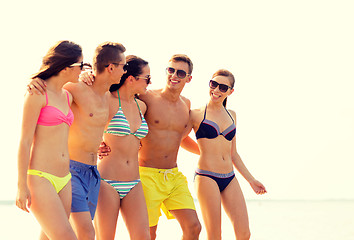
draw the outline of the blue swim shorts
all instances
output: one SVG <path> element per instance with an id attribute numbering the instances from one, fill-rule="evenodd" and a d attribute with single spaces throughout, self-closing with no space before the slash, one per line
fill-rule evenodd
<path id="1" fill-rule="evenodd" d="M 71 181 L 72 185 L 72 199 L 71 212 L 84 212 L 89 211 L 93 220 L 95 213 L 97 205 L 101 177 L 97 169 L 97 165 L 90 165 L 75 161 L 70 160 L 70 170 L 72 177 Z"/>

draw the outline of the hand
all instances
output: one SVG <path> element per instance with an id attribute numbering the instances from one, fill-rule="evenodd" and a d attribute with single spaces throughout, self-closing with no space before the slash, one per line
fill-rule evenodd
<path id="1" fill-rule="evenodd" d="M 36 79 L 32 79 L 32 80 L 27 86 L 27 90 L 30 95 L 32 95 L 34 93 L 38 95 L 42 94 L 43 95 L 44 95 L 46 91 L 46 86 L 47 88 L 45 81 L 39 78 L 34 78 Z"/>
<path id="2" fill-rule="evenodd" d="M 80 74 L 79 79 L 81 81 L 87 84 L 88 85 L 92 85 L 95 79 L 93 74 L 91 70 L 87 71 L 85 71 Z"/>
<path id="3" fill-rule="evenodd" d="M 267 193 L 267 192 L 263 184 L 257 180 L 254 180 L 250 182 L 250 184 L 252 188 L 256 194 L 261 195 Z"/>
<path id="4" fill-rule="evenodd" d="M 25 189 L 21 190 L 19 189 L 17 193 L 16 202 L 16 206 L 23 210 L 24 211 L 29 212 L 28 208 L 30 208 L 31 204 L 31 195 L 27 186 L 26 185 Z"/>
<path id="5" fill-rule="evenodd" d="M 108 156 L 111 151 L 110 147 L 105 144 L 105 142 L 101 142 L 101 143 L 98 150 L 98 155 L 99 159 L 103 159 L 104 156 Z"/>

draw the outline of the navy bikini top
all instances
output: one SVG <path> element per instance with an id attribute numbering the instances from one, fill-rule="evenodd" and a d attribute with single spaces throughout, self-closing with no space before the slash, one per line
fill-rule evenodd
<path id="1" fill-rule="evenodd" d="M 232 120 L 233 122 L 230 126 L 220 133 L 220 130 L 218 125 L 214 122 L 205 118 L 206 117 L 206 113 L 207 107 L 205 107 L 204 118 L 201 123 L 200 124 L 198 129 L 196 133 L 196 139 L 202 138 L 206 138 L 211 139 L 218 137 L 219 135 L 223 135 L 228 141 L 232 140 L 236 133 L 236 127 L 234 123 L 234 121 L 227 109 L 225 108 L 226 111 Z"/>

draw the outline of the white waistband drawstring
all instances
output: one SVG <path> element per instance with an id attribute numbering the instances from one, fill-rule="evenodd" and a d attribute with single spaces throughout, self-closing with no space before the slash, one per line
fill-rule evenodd
<path id="1" fill-rule="evenodd" d="M 164 173 L 164 180 L 167 181 L 168 181 L 168 174 L 173 174 L 174 175 L 173 171 L 171 170 L 173 169 L 169 169 L 164 171 L 159 171 L 159 173 Z"/>

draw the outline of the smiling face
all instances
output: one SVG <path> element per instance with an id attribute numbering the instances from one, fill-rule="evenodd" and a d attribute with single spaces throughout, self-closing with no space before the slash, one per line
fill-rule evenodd
<path id="1" fill-rule="evenodd" d="M 229 77 L 223 76 L 215 76 L 212 80 L 219 84 L 223 84 L 229 86 L 230 88 L 228 88 L 226 92 L 224 92 L 220 91 L 220 86 L 214 87 L 216 88 L 210 87 L 209 89 L 209 93 L 211 100 L 211 101 L 219 103 L 220 102 L 222 103 L 226 97 L 227 97 L 233 93 L 234 89 L 231 88 L 231 86 Z"/>
<path id="2" fill-rule="evenodd" d="M 189 82 L 190 82 L 192 77 L 188 74 L 189 72 L 189 67 L 187 63 L 186 62 L 178 61 L 170 61 L 168 65 L 168 67 L 175 69 L 174 73 L 172 75 L 171 73 L 167 71 L 167 87 L 171 89 L 178 89 L 182 90 L 185 84 Z M 187 73 L 187 75 L 183 78 L 178 77 L 177 71 L 180 70 L 181 70 Z"/>

